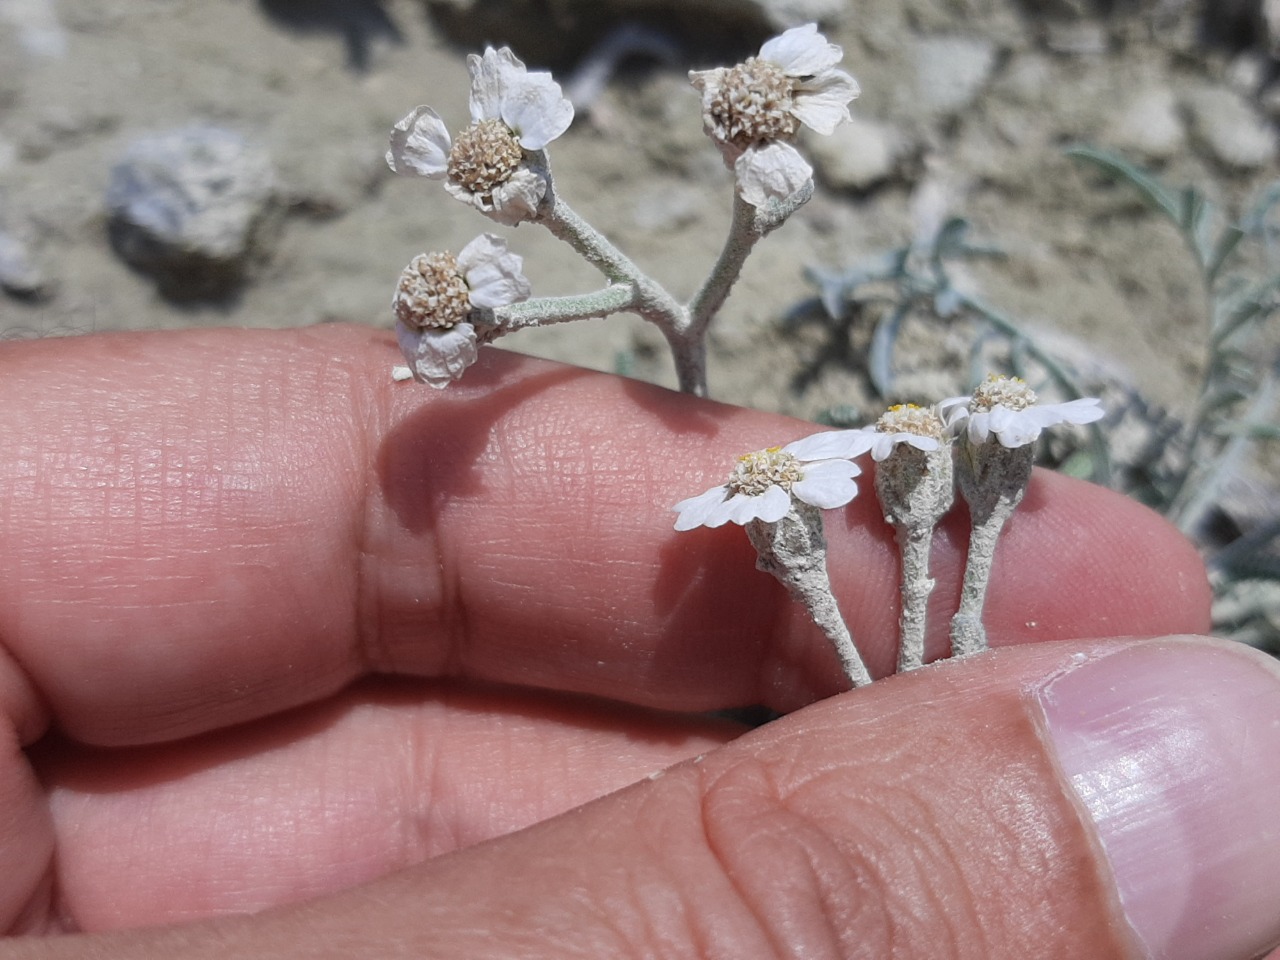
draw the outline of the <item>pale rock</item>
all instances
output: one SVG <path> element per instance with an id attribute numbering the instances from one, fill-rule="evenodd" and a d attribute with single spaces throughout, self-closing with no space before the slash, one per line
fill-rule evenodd
<path id="1" fill-rule="evenodd" d="M 1044 38 L 1046 47 L 1056 53 L 1082 57 L 1099 56 L 1107 52 L 1109 45 L 1106 29 L 1101 23 L 1088 20 L 1068 22 L 1051 22 L 1045 25 Z"/>
<path id="2" fill-rule="evenodd" d="M 106 196 L 111 241 L 118 254 L 134 267 L 154 277 L 163 295 L 178 300 L 213 299 L 225 296 L 245 280 L 251 262 L 262 255 L 264 243 L 278 219 L 280 207 L 276 175 L 268 154 L 233 131 L 212 126 L 192 126 L 139 137 L 129 144 L 120 162 L 112 170 Z"/>
<path id="3" fill-rule="evenodd" d="M 1108 125 L 1103 139 L 1123 152 L 1136 154 L 1145 160 L 1162 161 L 1173 157 L 1185 147 L 1187 133 L 1176 96 L 1172 90 L 1163 86 L 1154 86 L 1139 91 L 1124 104 Z"/>
<path id="4" fill-rule="evenodd" d="M 838 20 L 847 14 L 849 6 L 848 0 L 755 0 L 754 5 L 759 7 L 761 15 L 768 24 L 776 29 L 784 29 L 812 22 L 821 23 L 830 23 Z"/>
<path id="5" fill-rule="evenodd" d="M 705 191 L 692 185 L 675 182 L 663 182 L 641 189 L 632 204 L 632 221 L 639 228 L 650 233 L 669 233 L 698 221 L 705 213 Z"/>
<path id="6" fill-rule="evenodd" d="M 67 34 L 60 21 L 53 0 L 0 0 L 0 22 L 6 23 L 14 31 L 20 45 L 28 55 L 49 59 L 62 59 L 67 53 Z"/>
<path id="7" fill-rule="evenodd" d="M 983 39 L 958 36 L 934 36 L 920 39 L 916 46 L 916 64 L 917 90 L 922 105 L 930 112 L 946 115 L 959 113 L 972 105 L 979 96 L 989 80 L 995 65 L 997 51 L 994 44 Z"/>
<path id="8" fill-rule="evenodd" d="M 892 177 L 905 151 L 904 138 L 897 129 L 888 124 L 854 115 L 852 121 L 840 125 L 831 135 L 811 137 L 806 142 L 806 148 L 825 182 L 835 189 L 864 191 Z"/>
<path id="9" fill-rule="evenodd" d="M 1276 134 L 1269 122 L 1261 116 L 1238 94 L 1224 87 L 1207 87 L 1189 94 L 1185 101 L 1191 113 L 1193 131 L 1197 139 L 1221 162 L 1230 167 L 1243 170 L 1263 168 L 1274 160 L 1277 147 Z"/>
<path id="10" fill-rule="evenodd" d="M 43 300 L 52 294 L 53 283 L 32 256 L 27 244 L 10 232 L 0 230 L 0 288 L 10 295 L 20 299 L 36 301 Z"/>

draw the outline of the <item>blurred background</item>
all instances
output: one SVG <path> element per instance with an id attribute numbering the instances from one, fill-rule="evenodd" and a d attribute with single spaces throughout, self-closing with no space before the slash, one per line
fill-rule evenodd
<path id="1" fill-rule="evenodd" d="M 578 108 L 574 126 L 549 149 L 560 193 L 679 298 L 692 294 L 718 252 L 728 220 L 733 182 L 702 128 L 688 71 L 740 61 L 786 27 L 817 20 L 863 88 L 850 125 L 800 142 L 818 172 L 816 198 L 757 249 L 712 332 L 711 390 L 718 399 L 840 424 L 873 420 L 888 402 L 925 402 L 961 392 L 986 369 L 1014 369 L 1049 395 L 1102 394 L 1113 413 L 1102 433 L 1057 441 L 1048 462 L 1122 489 L 1167 514 L 1201 543 L 1219 585 L 1219 630 L 1263 646 L 1280 647 L 1280 496 L 1277 492 L 1277 244 L 1280 3 L 1272 0 L 103 0 L 0 0 L 0 339 L 214 325 L 273 327 L 344 321 L 391 328 L 390 297 L 399 271 L 418 252 L 460 248 L 481 231 L 506 235 L 540 296 L 595 290 L 601 278 L 537 226 L 499 227 L 446 195 L 438 183 L 394 177 L 382 159 L 391 125 L 418 104 L 432 104 L 454 130 L 468 122 L 466 53 L 506 43 L 532 68 L 552 70 Z M 511 336 L 501 346 L 672 385 L 675 381 L 661 335 L 635 318 L 621 317 Z"/>

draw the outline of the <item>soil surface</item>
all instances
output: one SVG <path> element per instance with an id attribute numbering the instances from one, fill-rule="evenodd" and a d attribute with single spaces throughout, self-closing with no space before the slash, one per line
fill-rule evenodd
<path id="1" fill-rule="evenodd" d="M 748 18 L 708 31 L 709 17 L 664 17 L 640 3 L 514 3 L 508 17 L 479 16 L 499 4 L 402 0 L 301 3 L 284 0 L 0 0 L 0 233 L 20 260 L 0 301 L 0 337 L 226 324 L 269 328 L 342 320 L 391 327 L 390 295 L 401 267 L 420 251 L 458 249 L 483 230 L 508 236 L 539 296 L 581 292 L 601 286 L 598 275 L 539 227 L 499 228 L 427 181 L 392 176 L 382 159 L 391 125 L 418 103 L 433 104 L 453 129 L 467 122 L 465 58 L 482 30 L 585 95 L 572 128 L 549 149 L 559 190 L 578 211 L 680 298 L 690 296 L 720 249 L 730 209 L 731 177 L 701 129 L 698 98 L 686 70 L 726 64 L 753 53 L 770 29 Z M 782 320 L 816 294 L 806 268 L 842 269 L 909 242 L 946 214 L 969 219 L 973 238 L 1005 253 L 965 268 L 965 284 L 1096 380 L 1129 386 L 1156 408 L 1187 416 L 1208 355 L 1205 305 L 1194 268 L 1175 230 L 1122 190 L 1063 153 L 1074 142 L 1119 149 L 1172 184 L 1195 184 L 1227 210 L 1235 210 L 1276 176 L 1274 69 L 1259 11 L 1247 4 L 1034 2 L 1024 0 L 862 0 L 821 5 L 836 13 L 822 29 L 845 49 L 844 65 L 862 84 L 853 126 L 828 143 L 801 139 L 820 174 L 815 198 L 757 249 L 713 330 L 710 372 L 712 394 L 727 401 L 811 417 L 839 405 L 874 416 L 887 400 L 929 400 L 966 389 L 969 347 L 983 329 L 971 320 L 910 316 L 897 343 L 894 396 L 876 397 L 863 358 L 876 314 L 874 304 L 842 327 Z M 228 128 L 268 153 L 280 185 L 275 228 L 257 238 L 244 281 L 224 295 L 193 301 L 165 295 L 153 276 L 125 264 L 111 241 L 106 198 L 113 169 L 137 138 L 194 124 Z M 620 317 L 513 335 L 501 346 L 671 384 L 675 381 L 661 335 L 635 317 Z M 618 38 L 625 55 L 594 94 L 582 67 Z"/>

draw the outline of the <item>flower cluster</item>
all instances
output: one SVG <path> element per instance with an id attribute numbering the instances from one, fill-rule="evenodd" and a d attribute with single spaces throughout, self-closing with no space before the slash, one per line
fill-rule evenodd
<path id="1" fill-rule="evenodd" d="M 858 493 L 854 478 L 862 472 L 852 461 L 868 453 L 876 463 L 884 463 L 903 445 L 924 453 L 935 452 L 959 437 L 978 445 L 994 438 L 1005 450 L 1028 446 L 1039 437 L 1044 428 L 1064 423 L 1089 424 L 1105 415 L 1098 398 L 1085 398 L 1063 403 L 1037 405 L 1035 392 L 1021 379 L 992 374 L 969 396 L 949 398 L 928 409 L 910 403 L 893 406 L 871 426 L 819 433 L 787 444 L 740 456 L 726 483 L 675 504 L 677 530 L 688 530 L 698 526 L 718 527 L 729 521 L 742 525 L 752 520 L 777 521 L 796 500 L 825 510 L 848 504 Z"/>
<path id="2" fill-rule="evenodd" d="M 537 223 L 571 246 L 607 278 L 606 289 L 576 296 L 538 299 L 515 311 L 493 313 L 484 332 L 473 327 L 476 285 L 456 280 L 469 274 L 440 254 L 415 261 L 402 279 L 396 301 L 401 343 L 414 377 L 435 386 L 447 385 L 475 361 L 477 346 L 520 328 L 631 312 L 660 327 L 671 349 L 681 390 L 706 395 L 706 333 L 756 243 L 786 220 L 812 195 L 812 169 L 792 145 L 802 125 L 826 134 L 849 117 L 848 104 L 859 92 L 855 80 L 837 67 L 843 53 L 811 24 L 790 30 L 762 45 L 759 54 L 734 67 L 692 72 L 691 81 L 702 93 L 705 128 L 734 172 L 738 200 L 723 251 L 710 267 L 710 275 L 688 302 L 680 303 L 570 208 L 554 183 L 546 147 L 569 129 L 575 109 L 549 73 L 531 71 L 506 47 L 468 56 L 470 124 L 453 136 L 437 110 L 420 104 L 393 126 L 385 160 L 396 174 L 442 181 L 447 192 L 503 226 Z"/>
<path id="3" fill-rule="evenodd" d="M 853 683 L 869 682 L 845 626 L 829 623 L 835 604 L 824 572 L 815 572 L 825 561 L 825 546 L 820 535 L 796 535 L 801 528 L 820 524 L 818 510 L 845 506 L 857 496 L 858 458 L 869 453 L 877 465 L 874 485 L 886 519 L 895 529 L 902 560 L 899 671 L 919 668 L 924 662 L 925 617 L 934 582 L 929 575 L 929 551 L 934 529 L 954 501 L 953 448 L 961 489 L 970 505 L 972 530 L 960 608 L 952 621 L 953 654 L 973 653 L 987 646 L 980 616 L 997 535 L 1020 500 L 1031 474 L 1031 445 L 1046 427 L 1063 423 L 1086 424 L 1104 416 L 1098 399 L 1088 398 L 1057 404 L 1037 404 L 1034 391 L 1019 378 L 991 376 L 969 397 L 950 398 L 929 409 L 910 404 L 893 406 L 871 426 L 816 434 L 785 445 L 741 455 L 725 483 L 676 504 L 676 531 L 734 523 L 744 526 L 760 557 L 760 567 L 772 573 L 802 600 L 835 645 Z"/>

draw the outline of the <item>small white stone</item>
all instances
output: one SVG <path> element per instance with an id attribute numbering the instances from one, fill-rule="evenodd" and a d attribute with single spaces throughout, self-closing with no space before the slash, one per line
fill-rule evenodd
<path id="1" fill-rule="evenodd" d="M 1122 151 L 1135 153 L 1148 160 L 1166 160 L 1176 155 L 1185 147 L 1187 132 L 1179 110 L 1177 99 L 1172 90 L 1163 86 L 1153 86 L 1138 92 L 1126 103 L 1108 125 L 1105 140 Z"/>
<path id="2" fill-rule="evenodd" d="M 997 50 L 994 44 L 987 40 L 958 36 L 935 36 L 921 39 L 917 44 L 916 55 L 917 88 L 922 103 L 934 113 L 943 114 L 959 113 L 974 103 L 987 83 L 995 66 Z"/>
<path id="3" fill-rule="evenodd" d="M 1193 131 L 1199 141 L 1222 163 L 1238 169 L 1258 169 L 1271 163 L 1275 157 L 1277 146 L 1276 135 L 1270 124 L 1236 93 L 1224 87 L 1206 87 L 1187 96 L 1187 105 L 1192 115 Z"/>
<path id="4" fill-rule="evenodd" d="M 891 125 L 855 116 L 851 121 L 840 126 L 830 136 L 813 138 L 805 143 L 826 182 L 836 189 L 865 190 L 892 177 L 906 148 L 905 137 Z"/>

